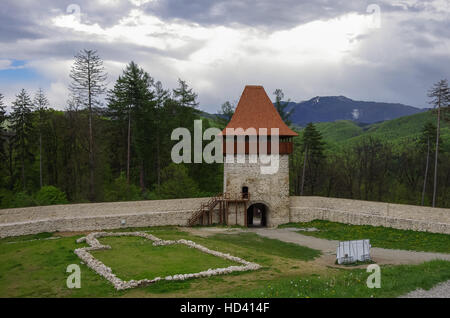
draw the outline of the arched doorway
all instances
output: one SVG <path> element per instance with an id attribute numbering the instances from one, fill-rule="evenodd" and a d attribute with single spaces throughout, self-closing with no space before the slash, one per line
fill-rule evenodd
<path id="1" fill-rule="evenodd" d="M 267 217 L 268 207 L 265 205 L 261 203 L 257 203 L 252 205 L 247 209 L 247 223 L 248 227 L 266 227 L 267 225 Z"/>

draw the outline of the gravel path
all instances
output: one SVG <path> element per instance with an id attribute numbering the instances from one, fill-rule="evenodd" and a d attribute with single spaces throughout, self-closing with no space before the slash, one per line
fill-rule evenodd
<path id="1" fill-rule="evenodd" d="M 331 265 L 330 262 L 334 263 L 338 241 L 327 240 L 304 235 L 298 233 L 298 229 L 257 229 L 251 230 L 264 237 L 278 239 L 287 242 L 294 243 L 316 249 L 321 250 L 324 255 L 316 261 L 330 266 L 338 266 L 336 265 Z M 371 255 L 373 260 L 378 264 L 418 264 L 435 259 L 441 259 L 450 261 L 450 254 L 435 253 L 400 250 L 395 250 L 380 248 L 371 248 Z M 450 298 L 450 280 L 439 284 L 429 290 L 418 289 L 400 297 L 401 298 Z"/>
<path id="2" fill-rule="evenodd" d="M 333 265 L 335 261 L 336 250 L 339 241 L 329 240 L 308 236 L 298 233 L 298 229 L 284 228 L 286 229 L 252 229 L 250 230 L 262 236 L 309 247 L 315 249 L 321 250 L 323 254 L 322 259 L 328 265 Z M 402 250 L 398 250 L 379 248 L 371 248 L 371 255 L 374 261 L 378 264 L 391 264 L 395 265 L 404 264 L 417 264 L 436 259 L 440 259 L 450 261 L 450 254 L 426 252 L 421 252 Z"/>
<path id="3" fill-rule="evenodd" d="M 439 284 L 427 291 L 422 289 L 418 289 L 400 297 L 398 298 L 450 298 L 450 280 Z"/>
<path id="4" fill-rule="evenodd" d="M 323 239 L 305 235 L 298 233 L 298 228 L 271 229 L 265 228 L 243 230 L 242 229 L 204 228 L 196 228 L 188 231 L 195 235 L 204 236 L 208 236 L 220 233 L 233 234 L 250 231 L 264 237 L 275 239 L 308 247 L 322 251 L 322 256 L 314 261 L 320 265 L 344 268 L 349 268 L 335 264 L 336 256 L 336 250 L 339 241 Z M 394 265 L 407 264 L 417 264 L 436 259 L 440 259 L 450 261 L 450 254 L 396 250 L 380 248 L 371 248 L 371 255 L 373 260 L 378 264 L 390 264 Z M 416 290 L 400 297 L 402 298 L 450 298 L 450 280 L 439 284 L 427 291 L 422 289 Z M 366 264 L 359 266 L 352 266 L 351 268 L 365 268 Z"/>

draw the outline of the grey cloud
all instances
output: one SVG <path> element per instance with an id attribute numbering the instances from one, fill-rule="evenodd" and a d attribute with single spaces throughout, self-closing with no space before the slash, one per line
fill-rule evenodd
<path id="1" fill-rule="evenodd" d="M 116 5 L 112 5 L 102 4 L 97 1 L 81 0 L 65 0 L 61 1 L 47 0 L 34 1 L 32 0 L 2 0 L 0 8 L 0 42 L 13 42 L 22 39 L 33 39 L 42 38 L 50 35 L 52 31 L 49 21 L 58 15 L 67 13 L 66 10 L 70 4 L 76 4 L 80 6 L 82 19 L 84 23 L 92 24 L 97 23 L 104 27 L 116 24 L 119 19 L 126 16 L 135 6 L 128 1 L 121 1 Z"/>
<path id="2" fill-rule="evenodd" d="M 349 0 L 319 0 L 315 1 L 295 0 L 280 0 L 276 1 L 272 0 L 245 1 L 231 0 L 193 0 L 189 1 L 177 0 L 169 0 L 146 4 L 146 11 L 157 15 L 165 19 L 181 19 L 192 22 L 208 25 L 224 25 L 237 24 L 257 27 L 272 28 L 282 28 L 291 27 L 319 19 L 326 19 L 338 16 L 351 11 L 361 12 L 365 12 L 369 2 L 365 0 L 347 1 Z"/>
<path id="3" fill-rule="evenodd" d="M 111 43 L 67 29 L 53 27 L 50 22 L 53 17 L 65 13 L 68 4 L 79 3 L 84 23 L 97 23 L 103 27 L 113 26 L 122 17 L 126 16 L 134 7 L 129 1 L 122 1 L 116 6 L 101 5 L 98 1 L 76 0 L 60 1 L 2 0 L 0 11 L 0 59 L 44 60 L 49 58 L 59 60 L 72 59 L 75 53 L 84 48 L 96 49 L 104 60 L 126 64 L 133 59 L 158 80 L 162 80 L 166 87 L 174 87 L 177 77 L 185 79 L 198 91 L 202 109 L 214 112 L 224 101 L 237 99 L 245 84 L 263 84 L 269 95 L 276 88 L 283 88 L 287 96 L 296 101 L 305 100 L 317 95 L 344 95 L 356 99 L 399 102 L 416 106 L 427 106 L 426 90 L 437 80 L 450 74 L 450 55 L 441 46 L 449 45 L 450 33 L 450 19 L 442 19 L 444 12 L 425 6 L 431 1 L 425 1 L 407 9 L 389 4 L 392 0 L 380 2 L 383 20 L 381 30 L 354 39 L 360 46 L 359 50 L 348 54 L 362 64 L 345 61 L 338 65 L 328 65 L 312 64 L 299 69 L 291 67 L 283 68 L 275 56 L 263 66 L 227 60 L 219 62 L 214 71 L 207 74 L 178 73 L 170 63 L 171 59 L 186 60 L 191 54 L 204 46 L 203 41 L 191 41 L 184 47 L 173 50 L 160 50 L 136 44 Z M 149 3 L 144 7 L 147 12 L 158 16 L 163 20 L 180 19 L 189 22 L 205 25 L 251 26 L 258 30 L 268 31 L 294 27 L 307 22 L 332 18 L 350 12 L 366 13 L 367 5 L 375 1 L 321 0 L 317 1 L 279 0 L 242 1 L 230 0 L 168 0 Z M 259 48 L 242 45 L 247 57 L 258 53 Z M 422 18 L 419 13 L 425 10 L 435 14 L 441 19 Z M 212 85 L 202 89 L 196 89 L 196 82 L 206 81 Z M 119 71 L 120 65 L 114 70 L 108 70 L 111 82 Z M 152 36 L 165 37 L 164 33 L 158 34 Z M 403 17 L 397 20 L 395 15 Z"/>

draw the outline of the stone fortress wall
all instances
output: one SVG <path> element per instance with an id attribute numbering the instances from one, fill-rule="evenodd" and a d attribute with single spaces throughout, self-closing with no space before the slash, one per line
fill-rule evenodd
<path id="1" fill-rule="evenodd" d="M 132 227 L 141 227 L 175 225 L 186 225 L 189 218 L 194 211 L 198 209 L 202 202 L 206 201 L 210 198 L 196 198 L 194 199 L 187 199 L 152 201 L 123 202 L 107 203 L 63 205 L 0 210 L 0 237 L 15 236 L 51 232 L 91 231 L 96 230 L 116 229 Z"/>
<path id="2" fill-rule="evenodd" d="M 46 232 L 60 232 L 89 231 L 135 227 L 163 226 L 170 225 L 184 226 L 192 214 L 200 207 L 201 203 L 206 202 L 209 198 L 171 200 L 85 204 L 67 205 L 0 210 L 0 237 L 18 236 Z M 450 234 L 450 209 L 446 209 L 353 200 L 316 197 L 290 197 L 290 213 L 284 217 L 277 217 L 273 225 L 291 222 L 305 222 L 317 219 L 360 225 L 365 224 L 370 225 Z M 269 219 L 271 213 L 278 214 L 269 206 Z M 235 218 L 234 211 L 230 210 L 230 219 Z"/>
<path id="3" fill-rule="evenodd" d="M 423 231 L 450 234 L 450 209 L 436 208 L 379 202 L 355 200 L 304 196 L 306 197 L 290 197 L 290 222 L 308 222 L 317 219 L 357 225 L 364 225 L 381 226 L 407 230 Z"/>
<path id="4" fill-rule="evenodd" d="M 256 203 L 263 203 L 270 209 L 267 217 L 268 226 L 274 226 L 285 223 L 289 220 L 289 155 L 279 155 L 278 170 L 272 174 L 262 174 L 261 169 L 261 162 L 251 163 L 249 159 L 249 155 L 245 155 L 244 159 L 244 163 L 235 162 L 231 163 L 224 162 L 224 188 L 226 192 L 236 196 L 240 196 L 242 192 L 242 187 L 247 186 L 251 197 L 247 207 Z M 244 225 L 244 211 L 241 203 L 238 208 L 238 225 Z M 235 219 L 235 206 L 233 203 L 230 207 L 230 224 L 236 224 Z"/>

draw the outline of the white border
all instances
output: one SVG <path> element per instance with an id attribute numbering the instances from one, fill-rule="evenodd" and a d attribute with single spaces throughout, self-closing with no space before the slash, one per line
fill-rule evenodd
<path id="1" fill-rule="evenodd" d="M 117 290 L 123 290 L 152 284 L 162 280 L 171 281 L 202 277 L 208 277 L 216 275 L 228 274 L 233 272 L 244 271 L 257 270 L 262 267 L 258 264 L 249 262 L 234 256 L 209 249 L 192 241 L 182 239 L 175 241 L 168 241 L 162 240 L 150 234 L 141 232 L 95 232 L 88 235 L 77 240 L 77 243 L 86 242 L 90 247 L 81 248 L 74 250 L 75 254 L 89 267 L 112 283 Z M 102 245 L 97 238 L 108 237 L 119 237 L 121 236 L 129 236 L 142 237 L 153 241 L 153 246 L 161 246 L 177 244 L 184 244 L 191 248 L 195 248 L 203 252 L 242 264 L 244 266 L 230 266 L 226 268 L 209 269 L 198 273 L 188 274 L 177 274 L 172 276 L 168 276 L 164 278 L 159 277 L 149 280 L 150 279 L 124 281 L 119 278 L 113 273 L 111 268 L 108 267 L 100 261 L 93 257 L 90 251 L 112 249 L 107 245 Z"/>

